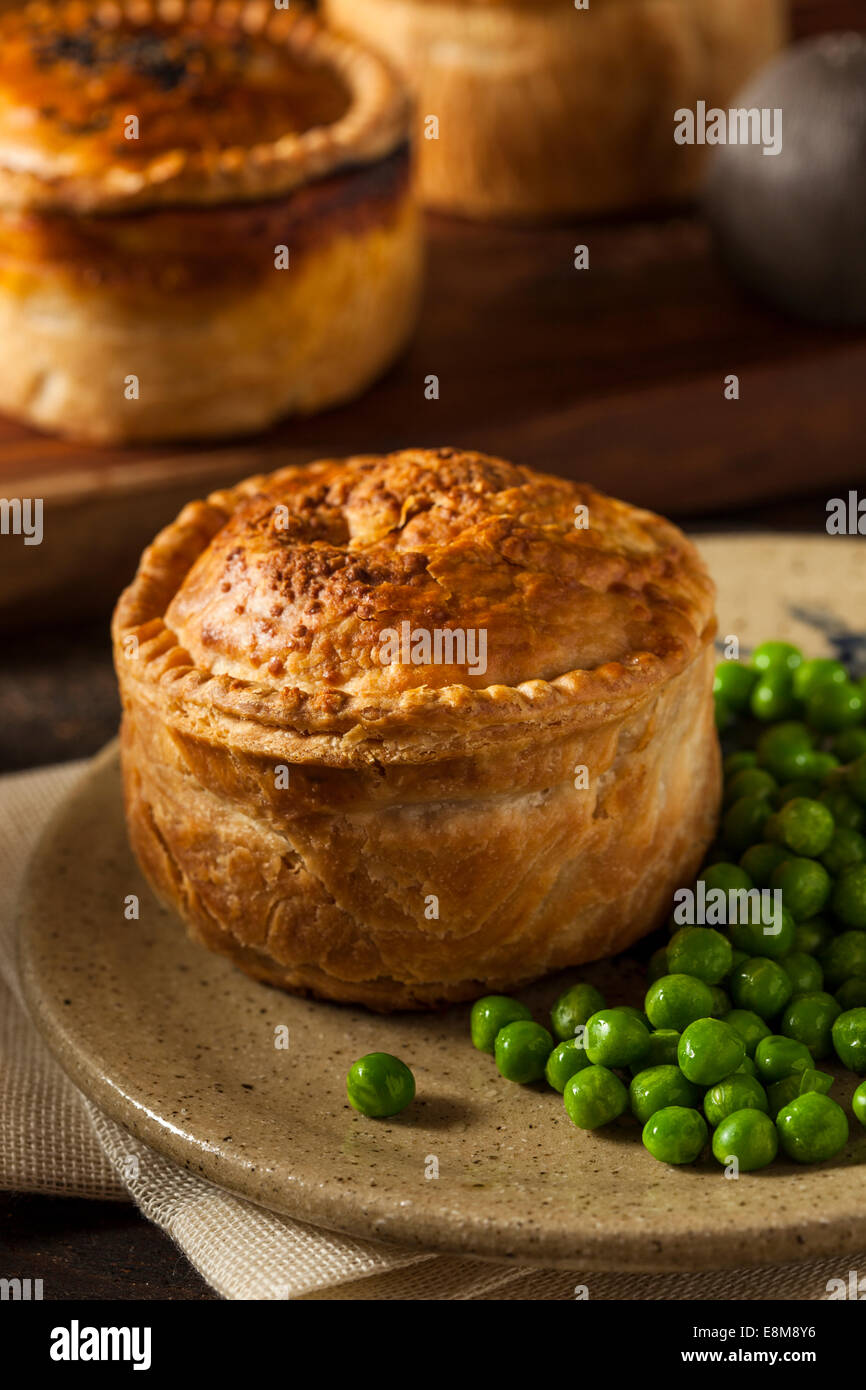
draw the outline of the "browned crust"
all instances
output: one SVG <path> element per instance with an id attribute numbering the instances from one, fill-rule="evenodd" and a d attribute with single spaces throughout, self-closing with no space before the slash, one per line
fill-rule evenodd
<path id="1" fill-rule="evenodd" d="M 219 555 L 232 520 L 252 504 L 267 512 L 267 501 L 309 497 L 309 489 L 362 480 L 373 468 L 417 468 L 421 493 L 439 469 L 456 476 L 460 469 L 513 469 L 501 461 L 453 450 L 415 450 L 380 460 L 364 457 L 338 462 L 331 460 L 246 481 L 203 502 L 190 504 L 143 555 L 137 576 L 116 605 L 113 628 L 119 677 L 143 699 L 169 703 L 177 730 L 194 732 L 204 718 L 222 737 L 267 755 L 279 747 L 289 756 L 326 764 L 434 760 L 531 730 L 590 726 L 626 713 L 689 664 L 714 631 L 713 587 L 695 550 L 674 527 L 649 513 L 636 512 L 581 485 L 519 469 L 506 476 L 528 486 L 554 498 L 562 505 L 594 498 L 644 527 L 659 551 L 659 565 L 616 566 L 601 554 L 570 562 L 602 567 L 593 582 L 613 585 L 608 615 L 623 614 L 634 603 L 634 631 L 641 643 L 590 669 L 562 668 L 510 683 L 424 683 L 428 673 L 410 675 L 404 688 L 351 689 L 316 675 L 316 662 L 307 666 L 307 679 L 295 683 L 290 672 L 244 668 L 245 675 L 216 673 L 206 661 L 196 661 L 173 630 L 169 610 L 192 574 L 196 577 L 177 611 L 199 645 L 208 640 L 200 622 L 211 623 L 195 594 L 225 582 Z M 526 561 L 544 583 L 540 612 L 564 610 L 545 577 L 551 544 L 563 544 L 555 529 L 538 535 L 539 557 Z M 343 605 L 352 640 L 361 652 L 369 634 L 355 627 L 359 593 L 337 591 L 324 602 Z M 243 629 L 224 613 L 214 654 L 243 648 Z M 464 582 L 454 570 L 458 608 L 479 581 L 471 566 Z M 319 547 L 315 535 L 297 553 L 298 577 Z M 425 601 L 413 611 L 411 589 L 403 594 L 407 617 L 428 611 Z M 443 554 L 458 557 L 465 542 L 446 540 Z M 516 649 L 531 636 L 526 626 L 511 635 Z M 511 583 L 493 568 L 492 584 Z M 503 641 L 510 611 L 506 608 Z"/>

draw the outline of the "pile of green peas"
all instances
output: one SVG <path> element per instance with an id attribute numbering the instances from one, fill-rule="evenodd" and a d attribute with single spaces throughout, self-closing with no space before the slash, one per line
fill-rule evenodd
<path id="1" fill-rule="evenodd" d="M 720 927 L 671 925 L 669 940 L 650 957 L 644 1009 L 610 1006 L 593 985 L 579 982 L 557 999 L 548 1028 L 535 1021 L 525 1004 L 505 996 L 486 996 L 472 1006 L 471 1033 L 475 1047 L 493 1054 L 501 1075 L 524 1085 L 544 1079 L 558 1093 L 573 1124 L 592 1131 L 630 1112 L 642 1126 L 643 1144 L 656 1159 L 673 1165 L 693 1163 L 709 1145 L 719 1163 L 743 1173 L 767 1167 L 781 1153 L 800 1163 L 823 1162 L 839 1152 L 850 1137 L 846 1111 L 830 1094 L 835 1078 L 817 1064 L 834 1057 L 859 1076 L 866 1075 L 866 680 L 857 683 L 838 660 L 805 658 L 792 644 L 773 640 L 756 648 L 749 664 L 726 660 L 717 667 L 714 689 L 717 725 L 730 748 L 724 762 L 724 797 L 719 837 L 698 877 L 706 890 L 721 890 L 732 909 L 736 890 L 779 889 L 784 908 L 779 922 L 740 922 L 730 909 Z M 866 1079 L 853 1092 L 852 1114 L 866 1128 Z"/>

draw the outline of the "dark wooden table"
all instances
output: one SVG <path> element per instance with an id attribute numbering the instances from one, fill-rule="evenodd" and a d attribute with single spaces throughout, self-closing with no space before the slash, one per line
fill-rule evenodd
<path id="1" fill-rule="evenodd" d="M 625 475 L 639 478 L 629 497 L 670 511 L 687 529 L 819 529 L 823 523 L 828 461 L 839 484 L 863 485 L 864 455 L 845 452 L 834 402 L 862 410 L 863 335 L 827 335 L 782 321 L 722 282 L 707 253 L 706 233 L 686 212 L 677 218 L 599 224 L 593 236 L 606 251 L 608 281 L 589 291 L 585 305 L 593 331 L 566 326 L 573 284 L 565 272 L 551 275 L 540 301 L 521 279 L 521 259 L 528 243 L 521 232 L 443 226 L 437 243 L 440 283 L 474 284 L 489 311 L 480 339 L 483 428 L 472 438 L 472 422 L 479 419 L 479 401 L 467 384 L 451 380 L 442 414 L 429 427 L 430 443 L 450 437 L 540 464 L 544 434 L 522 432 L 521 422 L 543 407 L 552 466 L 572 469 L 563 451 L 596 460 L 594 480 L 616 491 Z M 215 1299 L 171 1241 L 126 1205 L 0 1193 L 0 1273 L 43 1279 L 46 1298 Z M 0 681 L 0 771 L 45 764 L 92 754 L 116 732 L 118 710 L 105 618 L 115 586 L 107 585 L 93 621 L 56 624 L 5 636 Z M 727 343 L 763 377 L 765 407 L 731 419 L 709 397 Z M 581 386 L 576 395 L 532 367 L 533 343 L 558 326 L 575 335 Z M 797 0 L 796 24 L 801 35 L 844 26 L 866 29 L 866 6 L 859 0 Z M 690 393 L 706 391 L 706 448 L 691 468 L 689 422 L 676 420 L 679 388 L 688 382 Z M 530 401 L 514 402 L 506 377 L 483 372 L 485 344 L 503 372 L 513 355 Z M 673 291 L 686 310 L 663 356 L 656 351 L 658 328 Z M 407 419 L 375 420 L 375 395 L 363 406 L 384 441 L 406 441 Z M 455 338 L 477 332 L 456 292 L 443 320 Z M 549 228 L 532 242 L 553 258 L 566 250 L 571 233 Z M 766 400 L 781 402 L 787 434 L 802 436 L 789 458 L 778 447 L 779 412 L 767 408 Z M 525 338 L 509 347 L 496 340 L 519 313 L 527 323 Z M 635 337 L 634 293 L 642 294 L 642 333 Z M 641 384 L 639 407 L 625 407 L 624 392 Z M 820 361 L 828 396 L 815 389 L 813 372 Z M 118 550 L 116 582 L 125 580 L 128 562 Z M 35 447 L 25 434 L 18 435 L 22 460 Z M 499 286 L 507 282 L 518 299 L 502 301 Z M 773 381 L 774 362 L 795 371 Z M 732 447 L 741 464 L 733 475 L 729 467 Z M 437 371 L 440 364 L 417 359 L 425 371 Z M 567 382 L 575 381 L 575 362 L 569 361 Z M 754 438 L 753 448 L 743 451 L 742 438 Z"/>

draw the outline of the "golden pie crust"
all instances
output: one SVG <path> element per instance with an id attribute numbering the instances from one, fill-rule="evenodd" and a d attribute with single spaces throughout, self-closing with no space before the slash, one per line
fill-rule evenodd
<path id="1" fill-rule="evenodd" d="M 726 108 L 748 77 L 780 48 L 787 36 L 787 0 L 592 0 L 586 9 L 577 9 L 573 0 L 322 0 L 329 22 L 380 49 L 405 75 L 416 96 L 415 137 L 420 198 L 429 206 L 474 217 L 528 220 L 651 205 L 692 194 L 700 178 L 707 147 L 674 144 L 674 111 L 701 101 Z"/>
<path id="2" fill-rule="evenodd" d="M 194 936 L 256 977 L 288 989 L 384 1009 L 429 1007 L 515 986 L 550 971 L 619 952 L 660 922 L 674 889 L 695 873 L 714 832 L 721 780 L 712 701 L 714 589 L 695 549 L 672 524 L 581 485 L 476 453 L 443 448 L 327 461 L 251 479 L 189 506 L 156 538 L 114 612 L 114 650 L 123 703 L 122 756 L 128 829 L 141 866 L 162 899 L 174 906 Z M 410 640 L 447 632 L 487 640 L 484 663 L 457 649 L 402 646 L 383 657 L 383 637 L 396 631 Z"/>
<path id="3" fill-rule="evenodd" d="M 41 427 L 100 441 L 216 436 L 261 428 L 285 413 L 313 411 L 357 394 L 387 366 L 408 338 L 416 314 L 421 268 L 419 220 L 408 185 L 408 103 L 403 87 L 383 61 L 352 40 L 331 34 L 308 15 L 279 11 L 264 0 L 62 0 L 0 15 L 0 408 Z"/>

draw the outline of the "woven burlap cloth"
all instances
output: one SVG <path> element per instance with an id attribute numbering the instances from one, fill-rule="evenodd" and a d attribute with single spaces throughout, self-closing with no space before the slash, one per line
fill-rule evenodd
<path id="1" fill-rule="evenodd" d="M 339 1236 L 271 1213 L 220 1190 L 145 1147 L 83 1097 L 60 1070 L 33 1029 L 23 1007 L 15 967 L 14 920 L 21 877 L 47 817 L 82 773 L 83 763 L 0 777 L 0 1189 L 135 1202 L 143 1214 L 168 1234 L 217 1293 L 229 1299 L 540 1299 L 571 1300 L 578 1296 L 604 1300 L 755 1299 L 826 1300 L 828 1279 L 847 1278 L 850 1269 L 866 1271 L 866 1255 L 782 1266 L 698 1274 L 651 1275 L 545 1270 L 405 1251 L 397 1247 Z"/>

